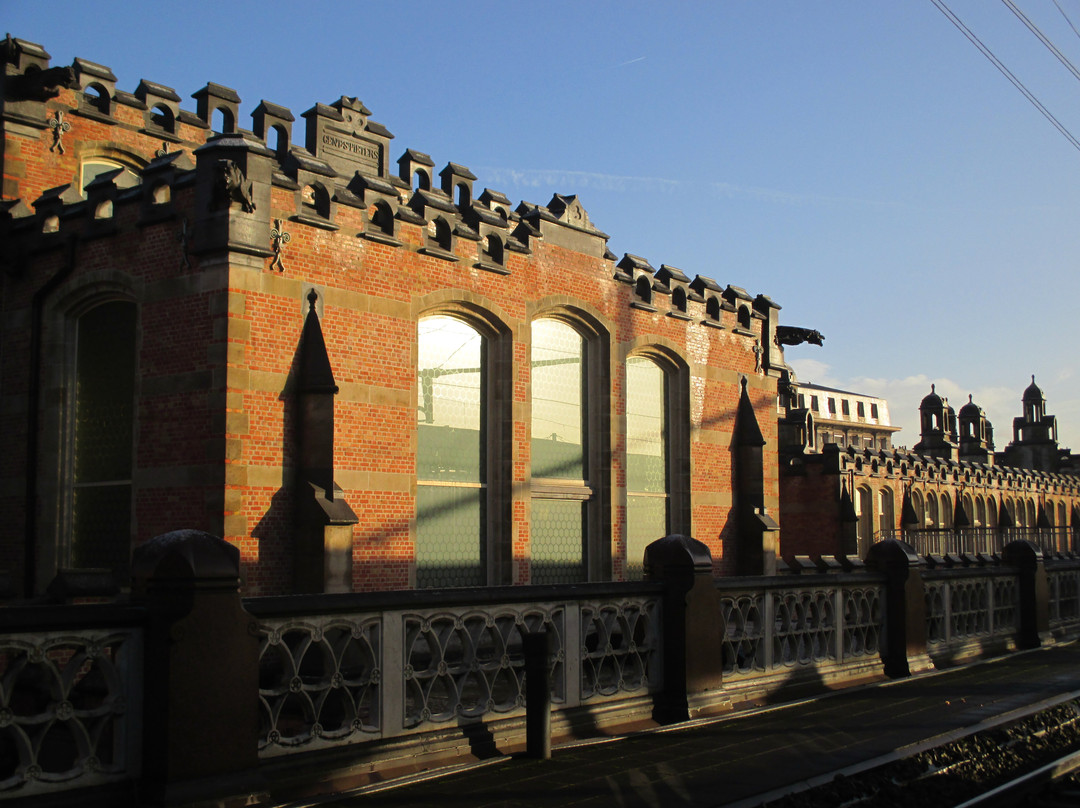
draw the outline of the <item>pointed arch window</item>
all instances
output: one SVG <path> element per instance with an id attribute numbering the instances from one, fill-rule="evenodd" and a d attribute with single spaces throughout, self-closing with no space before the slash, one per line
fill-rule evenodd
<path id="1" fill-rule="evenodd" d="M 136 348 L 136 305 L 126 301 L 110 301 L 94 307 L 79 317 L 76 324 L 75 394 L 72 421 L 71 525 L 67 564 L 76 568 L 108 568 L 120 579 L 126 578 L 130 562 L 132 523 L 132 480 L 135 410 Z"/>

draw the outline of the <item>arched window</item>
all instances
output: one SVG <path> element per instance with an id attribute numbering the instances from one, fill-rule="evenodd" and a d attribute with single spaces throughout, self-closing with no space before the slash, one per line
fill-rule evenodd
<path id="1" fill-rule="evenodd" d="M 414 172 L 413 179 L 413 190 L 430 190 L 431 186 L 431 181 L 429 176 L 425 171 L 418 169 Z"/>
<path id="2" fill-rule="evenodd" d="M 121 178 L 138 178 L 134 170 L 130 167 L 114 160 L 102 157 L 93 157 L 82 161 L 81 168 L 80 188 L 84 189 L 97 177 L 102 174 L 119 169 L 123 169 L 123 173 L 117 177 L 118 182 Z"/>
<path id="3" fill-rule="evenodd" d="M 642 577 L 644 549 L 647 545 L 669 533 L 669 417 L 666 373 L 658 364 L 648 357 L 632 356 L 626 362 L 626 566 L 628 579 Z"/>
<path id="4" fill-rule="evenodd" d="M 940 510 L 941 528 L 953 528 L 953 502 L 948 494 L 941 494 Z"/>
<path id="5" fill-rule="evenodd" d="M 923 529 L 926 525 L 926 515 L 924 501 L 921 492 L 912 490 L 911 493 L 911 502 L 916 518 L 916 529 Z"/>
<path id="6" fill-rule="evenodd" d="M 486 531 L 487 486 L 488 482 L 485 387 L 487 340 L 469 324 L 454 317 L 439 315 L 420 319 L 418 337 L 416 582 L 419 587 L 456 586 L 481 586 L 487 584 Z"/>
<path id="7" fill-rule="evenodd" d="M 127 577 L 130 562 L 135 379 L 136 375 L 136 306 L 127 301 L 111 301 L 95 306 L 77 319 L 76 330 L 75 388 L 72 427 L 71 528 L 67 564 L 76 568 L 109 568 L 121 581 Z"/>
<path id="8" fill-rule="evenodd" d="M 856 513 L 858 517 L 857 530 L 859 556 L 865 558 L 868 550 L 874 539 L 874 498 L 872 489 L 867 485 L 861 485 L 856 492 Z"/>
<path id="9" fill-rule="evenodd" d="M 530 536 L 531 580 L 533 584 L 574 582 L 608 575 L 609 559 L 604 552 L 608 548 L 609 520 L 603 515 L 604 484 L 610 474 L 605 436 L 610 427 L 607 412 L 608 382 L 604 370 L 607 364 L 598 334 L 590 335 L 561 319 L 541 318 L 531 324 L 531 463 L 532 483 Z"/>
<path id="10" fill-rule="evenodd" d="M 883 487 L 879 493 L 879 506 L 878 510 L 879 518 L 879 530 L 882 534 L 883 538 L 891 537 L 897 526 L 895 517 L 894 498 L 892 490 L 887 487 Z"/>
<path id="11" fill-rule="evenodd" d="M 941 527 L 939 516 L 939 509 L 937 495 L 933 492 L 927 493 L 927 511 L 926 526 L 931 529 L 935 529 Z"/>

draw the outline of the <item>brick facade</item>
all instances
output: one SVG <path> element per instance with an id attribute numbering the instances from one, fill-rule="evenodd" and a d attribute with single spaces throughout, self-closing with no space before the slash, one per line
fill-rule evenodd
<path id="1" fill-rule="evenodd" d="M 450 163 L 437 178 L 427 155 L 406 151 L 397 177 L 389 168 L 390 135 L 355 98 L 311 108 L 304 149 L 292 135 L 289 111 L 264 103 L 254 113 L 256 134 L 234 128 L 231 90 L 210 84 L 197 115 L 180 109 L 170 88 L 144 83 L 134 95 L 117 91 L 107 68 L 80 61 L 39 88 L 26 77 L 49 68 L 48 55 L 32 44 L 10 39 L 5 46 L 3 219 L 5 251 L 0 389 L 4 467 L 0 491 L 0 566 L 22 580 L 22 592 L 41 591 L 59 569 L 71 565 L 76 340 L 78 318 L 104 300 L 135 305 L 137 346 L 129 547 L 176 528 L 193 528 L 222 535 L 240 549 L 247 594 L 292 592 L 298 536 L 311 527 L 298 459 L 315 423 L 297 387 L 306 318 L 314 308 L 334 380 L 332 482 L 341 489 L 335 506 L 351 539 L 349 588 L 360 591 L 416 586 L 417 496 L 417 325 L 423 317 L 446 313 L 471 325 L 486 338 L 489 476 L 486 583 L 522 584 L 531 582 L 531 323 L 555 316 L 584 334 L 589 346 L 590 413 L 588 444 L 604 449 L 594 463 L 586 558 L 587 577 L 621 579 L 627 572 L 625 370 L 628 355 L 654 356 L 669 381 L 669 525 L 708 544 L 719 574 L 734 571 L 737 554 L 756 535 L 739 512 L 742 493 L 756 491 L 753 507 L 778 513 L 777 384 L 787 371 L 773 336 L 779 307 L 768 299 L 628 255 L 617 260 L 577 199 L 557 196 L 546 206 L 523 202 L 515 208 L 498 192 L 474 193 L 469 169 Z M 735 465 L 736 413 L 745 394 L 764 440 L 759 480 L 742 480 Z M 129 171 L 103 176 L 83 190 L 84 167 L 95 161 Z M 222 133 L 210 131 L 214 102 L 226 109 Z"/>

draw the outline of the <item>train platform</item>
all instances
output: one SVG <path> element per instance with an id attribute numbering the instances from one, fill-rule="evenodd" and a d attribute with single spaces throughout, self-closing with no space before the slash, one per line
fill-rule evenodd
<path id="1" fill-rule="evenodd" d="M 680 806 L 729 806 L 743 808 L 764 804 L 797 789 L 830 781 L 837 773 L 853 774 L 1004 721 L 1038 707 L 1046 707 L 1080 696 L 1080 643 L 1073 642 L 897 680 L 857 686 L 786 704 L 762 707 L 612 738 L 556 745 L 548 761 L 507 755 L 291 805 L 291 808 L 403 808 L 407 806 L 489 808 L 516 806 L 654 808 Z"/>

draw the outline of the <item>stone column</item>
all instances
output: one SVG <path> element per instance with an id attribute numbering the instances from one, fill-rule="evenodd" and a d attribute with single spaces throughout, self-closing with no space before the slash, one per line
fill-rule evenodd
<path id="1" fill-rule="evenodd" d="M 163 534 L 136 549 L 133 561 L 133 599 L 147 606 L 143 692 L 144 737 L 141 794 L 147 804 L 174 805 L 215 797 L 252 795 L 261 791 L 263 785 L 258 772 L 258 683 L 259 643 L 255 620 L 243 609 L 239 593 L 239 549 L 220 538 L 192 529 Z"/>
<path id="2" fill-rule="evenodd" d="M 908 544 L 895 540 L 886 540 L 874 544 L 868 552 L 867 567 L 886 576 L 884 642 L 881 651 L 885 674 L 893 678 L 906 677 L 912 673 L 933 668 L 927 652 L 925 589 L 919 568 L 923 563 Z"/>
<path id="3" fill-rule="evenodd" d="M 1004 546 L 1002 560 L 1005 565 L 1015 567 L 1018 572 L 1019 589 L 1018 594 L 1019 620 L 1017 644 L 1020 648 L 1036 648 L 1053 641 L 1049 626 L 1049 586 L 1042 553 L 1038 546 L 1028 540 L 1016 540 Z"/>
<path id="4" fill-rule="evenodd" d="M 726 702 L 721 696 L 723 657 L 723 626 L 720 595 L 713 580 L 711 554 L 703 543 L 687 536 L 671 535 L 649 544 L 645 551 L 645 576 L 647 580 L 662 581 L 667 585 L 662 620 L 664 688 L 656 703 L 655 716 L 661 723 L 683 721 Z"/>

